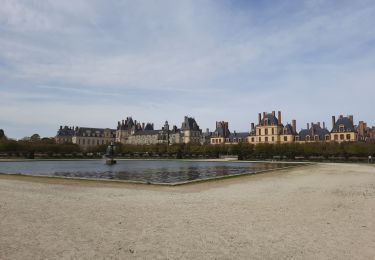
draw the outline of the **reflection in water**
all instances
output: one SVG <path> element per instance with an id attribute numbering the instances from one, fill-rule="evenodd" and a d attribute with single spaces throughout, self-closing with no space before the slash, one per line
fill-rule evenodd
<path id="1" fill-rule="evenodd" d="M 36 175 L 72 177 L 102 179 L 112 179 L 136 181 L 148 183 L 174 183 L 187 182 L 196 180 L 216 178 L 225 176 L 246 174 L 290 166 L 292 164 L 272 163 L 222 162 L 181 161 L 170 161 L 134 160 L 120 161 L 115 165 L 107 165 L 101 160 L 92 160 L 88 161 L 36 161 L 14 162 L 0 162 L 0 172 L 7 173 L 16 173 Z"/>

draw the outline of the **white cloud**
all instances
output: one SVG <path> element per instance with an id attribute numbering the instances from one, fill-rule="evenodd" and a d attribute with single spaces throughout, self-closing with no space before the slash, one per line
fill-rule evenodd
<path id="1" fill-rule="evenodd" d="M 261 11 L 252 5 L 232 10 L 218 1 L 195 2 L 191 1 L 135 1 L 113 2 L 87 1 L 16 1 L 0 0 L 0 92 L 7 98 L 7 102 L 0 105 L 0 119 L 4 120 L 11 114 L 12 124 L 30 118 L 42 126 L 55 125 L 66 121 L 99 126 L 122 115 L 133 114 L 157 122 L 170 118 L 176 120 L 186 114 L 193 114 L 203 127 L 209 127 L 222 117 L 230 121 L 234 129 L 246 130 L 259 111 L 283 109 L 288 120 L 295 117 L 301 121 L 318 120 L 340 111 L 356 112 L 359 116 L 370 119 L 371 96 L 375 95 L 375 91 L 372 87 L 375 52 L 372 46 L 375 36 L 372 29 L 375 15 L 375 5 L 370 2 L 331 4 L 320 1 L 308 1 L 304 4 L 290 6 L 287 2 L 277 6 L 270 4 Z M 104 110 L 94 110 L 95 104 L 101 106 Z M 89 111 L 97 111 L 95 116 L 88 115 Z M 331 95 L 337 97 L 333 102 Z M 45 119 L 54 117 L 53 121 Z"/>

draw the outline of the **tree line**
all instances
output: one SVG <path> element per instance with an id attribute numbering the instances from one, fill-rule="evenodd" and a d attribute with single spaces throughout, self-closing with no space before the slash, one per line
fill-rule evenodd
<path id="1" fill-rule="evenodd" d="M 170 146 L 160 144 L 156 145 L 120 145 L 120 152 L 124 155 L 132 156 L 137 155 L 173 155 L 178 158 L 183 158 L 195 155 L 212 158 L 217 158 L 221 155 L 236 155 L 241 159 L 272 159 L 276 158 L 293 160 L 297 158 L 304 159 L 310 159 L 318 157 L 322 159 L 328 159 L 333 157 L 347 159 L 351 157 L 366 157 L 370 155 L 375 156 L 375 143 L 364 143 L 354 142 L 352 143 L 331 143 L 281 144 L 262 144 L 254 145 L 250 144 L 226 145 L 203 145 L 181 144 L 174 144 Z"/>
<path id="2" fill-rule="evenodd" d="M 236 145 L 214 145 L 178 144 L 168 145 L 164 144 L 146 145 L 132 145 L 116 144 L 116 149 L 118 157 L 153 157 L 186 158 L 198 157 L 205 158 L 218 158 L 222 155 L 235 155 L 242 159 L 284 159 L 288 160 L 303 159 L 311 160 L 316 159 L 323 159 L 340 158 L 344 160 L 354 159 L 352 157 L 365 158 L 370 155 L 375 157 L 375 143 L 348 142 L 346 143 L 314 143 L 298 144 L 294 143 L 290 144 L 261 144 L 255 145 L 243 143 Z M 53 138 L 41 138 L 36 133 L 29 138 L 24 138 L 17 141 L 6 138 L 4 132 L 0 130 L 0 156 L 5 157 L 20 157 L 33 158 L 37 154 L 42 154 L 46 157 L 62 157 L 69 155 L 70 157 L 101 156 L 105 153 L 107 146 L 103 145 L 92 147 L 86 150 L 82 150 L 80 146 L 71 143 L 57 144 Z"/>

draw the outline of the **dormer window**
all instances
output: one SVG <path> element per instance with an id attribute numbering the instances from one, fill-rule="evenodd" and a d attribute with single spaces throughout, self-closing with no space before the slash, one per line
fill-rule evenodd
<path id="1" fill-rule="evenodd" d="M 339 132 L 344 132 L 344 125 L 340 125 L 339 128 Z"/>

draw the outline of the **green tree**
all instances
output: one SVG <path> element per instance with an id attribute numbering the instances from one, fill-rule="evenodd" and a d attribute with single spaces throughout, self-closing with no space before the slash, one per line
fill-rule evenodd
<path id="1" fill-rule="evenodd" d="M 40 139 L 41 139 L 39 134 L 34 134 L 30 137 L 30 141 L 37 142 L 35 141 L 40 141 Z"/>

